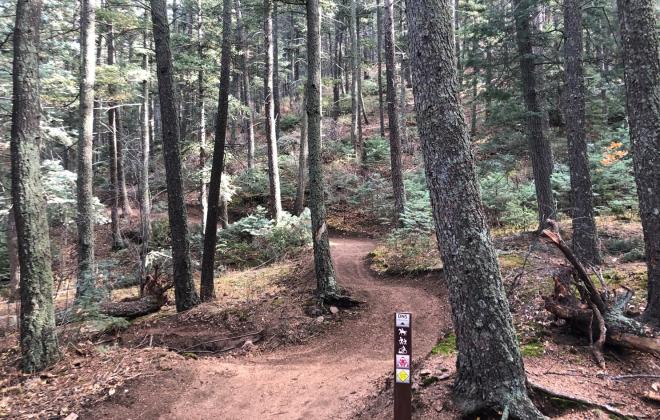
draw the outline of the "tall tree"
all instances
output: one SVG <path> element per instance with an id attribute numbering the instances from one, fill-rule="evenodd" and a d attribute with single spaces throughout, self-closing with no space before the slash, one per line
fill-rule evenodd
<path id="1" fill-rule="evenodd" d="M 277 221 L 281 220 L 282 210 L 279 173 L 277 141 L 276 124 L 274 102 L 274 79 L 273 75 L 274 53 L 272 38 L 273 38 L 273 0 L 264 0 L 264 37 L 265 59 L 264 88 L 265 110 L 265 120 L 269 173 L 270 205 L 273 218 Z"/>
<path id="2" fill-rule="evenodd" d="M 273 29 L 272 33 L 273 53 L 273 101 L 275 117 L 276 133 L 277 138 L 280 138 L 281 134 L 280 130 L 281 110 L 280 84 L 279 63 L 279 26 L 278 3 L 277 1 L 273 1 L 273 23 L 272 27 Z"/>
<path id="3" fill-rule="evenodd" d="M 457 406 L 466 414 L 489 409 L 504 410 L 513 418 L 542 418 L 527 396 L 525 373 L 514 330 L 494 248 L 491 241 L 481 200 L 470 141 L 459 98 L 450 0 L 406 0 L 409 29 L 409 45 L 413 76 L 413 88 L 417 118 L 436 229 L 437 242 L 444 262 L 458 349 L 457 367 L 458 371 L 455 388 Z"/>
<path id="4" fill-rule="evenodd" d="M 381 0 L 377 0 L 376 8 L 377 16 L 376 22 L 377 28 L 377 62 L 378 60 L 377 69 L 378 98 L 379 102 L 379 113 L 380 133 L 381 137 L 385 137 L 384 111 L 383 100 L 382 77 L 382 49 L 383 35 L 382 12 Z"/>
<path id="5" fill-rule="evenodd" d="M 309 164 L 309 187 L 310 191 L 309 204 L 311 212 L 314 254 L 315 271 L 317 282 L 317 292 L 320 299 L 325 300 L 335 297 L 338 293 L 336 278 L 330 252 L 329 235 L 326 222 L 326 210 L 324 200 L 324 191 L 321 156 L 321 64 L 320 53 L 321 49 L 320 34 L 320 9 L 319 0 L 307 0 L 306 4 L 307 18 L 307 52 L 308 74 L 306 89 L 306 106 L 308 130 Z"/>
<path id="6" fill-rule="evenodd" d="M 249 50 L 243 27 L 242 10 L 240 0 L 235 0 L 236 18 L 236 27 L 238 42 L 237 48 L 240 52 L 239 59 L 240 66 L 242 73 L 242 81 L 241 86 L 244 105 L 249 109 L 244 119 L 244 123 L 247 140 L 247 159 L 248 169 L 254 168 L 254 150 L 255 146 L 254 129 L 254 106 L 252 100 L 249 72 L 247 61 Z"/>
<path id="7" fill-rule="evenodd" d="M 629 127 L 632 146 L 633 163 L 639 201 L 640 215 L 643 230 L 648 271 L 648 298 L 644 318 L 660 326 L 660 78 L 659 39 L 655 11 L 656 2 L 652 0 L 617 0 L 622 46 Z"/>
<path id="8" fill-rule="evenodd" d="M 17 232 L 21 276 L 20 281 L 20 340 L 23 372 L 32 372 L 42 370 L 57 360 L 59 356 L 55 327 L 55 319 L 53 299 L 53 280 L 47 215 L 40 173 L 39 150 L 40 138 L 39 57 L 42 1 L 38 0 L 17 0 L 13 39 L 13 103 L 10 151 L 11 157 L 12 200 Z"/>
<path id="9" fill-rule="evenodd" d="M 565 79 L 566 83 L 564 115 L 566 122 L 566 129 L 569 152 L 569 161 L 571 188 L 571 212 L 573 232 L 572 246 L 577 256 L 584 262 L 595 264 L 600 263 L 596 225 L 594 215 L 591 179 L 589 171 L 589 165 L 585 129 L 585 89 L 582 56 L 582 13 L 579 0 L 564 0 L 563 6 L 565 42 L 564 46 L 565 62 Z"/>
<path id="10" fill-rule="evenodd" d="M 363 153 L 362 136 L 360 130 L 360 111 L 358 91 L 358 84 L 360 76 L 360 70 L 359 66 L 360 60 L 358 46 L 357 23 L 357 0 L 350 0 L 350 8 L 349 26 L 351 45 L 351 107 L 352 111 L 351 128 L 351 140 L 353 144 L 357 162 L 360 163 L 362 161 Z"/>
<path id="11" fill-rule="evenodd" d="M 220 86 L 219 91 L 218 108 L 210 184 L 209 191 L 208 210 L 202 260 L 201 289 L 200 293 L 202 301 L 209 301 L 215 298 L 214 287 L 214 271 L 217 236 L 217 226 L 220 210 L 219 204 L 222 175 L 224 169 L 225 149 L 228 115 L 228 108 L 231 68 L 231 24 L 232 0 L 223 0 L 223 19 Z"/>
<path id="12" fill-rule="evenodd" d="M 144 16 L 142 68 L 144 72 L 144 79 L 141 83 L 142 96 L 141 111 L 141 161 L 138 190 L 138 198 L 140 211 L 141 231 L 141 246 L 140 250 L 141 268 L 140 278 L 142 289 L 146 281 L 147 257 L 149 250 L 149 244 L 151 237 L 151 226 L 150 222 L 151 214 L 151 202 L 149 182 L 150 149 L 151 143 L 151 132 L 150 124 L 151 120 L 149 106 L 150 108 L 150 86 L 149 77 L 150 71 L 148 49 L 149 49 L 148 34 L 148 11 L 145 10 Z"/>
<path id="13" fill-rule="evenodd" d="M 199 164 L 202 175 L 200 178 L 200 203 L 202 210 L 202 232 L 204 233 L 206 229 L 206 221 L 208 210 L 208 187 L 204 170 L 206 165 L 207 156 L 206 125 L 205 101 L 204 76 L 203 62 L 204 58 L 203 31 L 203 13 L 201 0 L 197 0 L 197 52 L 200 65 L 197 74 L 197 108 L 199 117 L 197 134 L 200 151 L 200 160 Z"/>
<path id="14" fill-rule="evenodd" d="M 94 252 L 95 246 L 94 229 L 95 225 L 93 203 L 93 145 L 94 123 L 94 89 L 96 70 L 96 0 L 81 0 L 81 24 L 80 49 L 81 53 L 80 76 L 80 124 L 78 144 L 77 191 L 78 266 L 78 275 L 76 295 L 77 300 L 83 300 L 90 299 L 95 287 L 94 264 Z"/>
<path id="15" fill-rule="evenodd" d="M 539 229 L 542 229 L 549 218 L 555 218 L 556 209 L 551 186 L 551 177 L 553 169 L 552 154 L 550 143 L 544 133 L 544 120 L 535 67 L 535 55 L 533 50 L 531 20 L 536 0 L 513 0 L 513 9 L 516 32 L 517 45 L 520 58 L 521 85 L 526 109 L 526 130 L 532 165 L 538 209 Z"/>
<path id="16" fill-rule="evenodd" d="M 399 224 L 399 217 L 403 213 L 405 206 L 405 191 L 403 181 L 401 157 L 401 145 L 399 119 L 395 78 L 396 76 L 394 33 L 394 11 L 393 0 L 384 0 L 384 37 L 386 72 L 386 81 L 387 89 L 386 93 L 387 103 L 389 136 L 391 165 L 391 173 L 395 203 L 394 202 L 395 220 L 395 224 Z M 405 82 L 402 77 L 402 84 Z"/>
<path id="17" fill-rule="evenodd" d="M 177 311 L 188 310 L 200 302 L 193 283 L 186 209 L 184 199 L 182 177 L 179 124 L 174 100 L 173 71 L 170 43 L 169 25 L 165 0 L 150 0 L 156 58 L 160 105 L 160 117 L 167 187 L 169 224 L 171 233 L 173 269 L 175 288 L 175 296 Z"/>
<path id="18" fill-rule="evenodd" d="M 308 147 L 307 130 L 308 126 L 307 105 L 307 95 L 305 92 L 303 100 L 303 105 L 301 110 L 300 137 L 298 164 L 297 184 L 296 195 L 294 206 L 294 214 L 299 215 L 304 211 L 306 177 L 308 154 Z"/>

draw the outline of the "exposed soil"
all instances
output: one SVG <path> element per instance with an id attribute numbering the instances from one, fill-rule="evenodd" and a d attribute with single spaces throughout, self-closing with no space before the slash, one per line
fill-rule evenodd
<path id="1" fill-rule="evenodd" d="M 322 339 L 314 339 L 302 346 L 287 346 L 270 353 L 184 360 L 170 371 L 136 382 L 125 392 L 117 392 L 115 396 L 83 413 L 82 418 L 169 418 L 191 419 L 212 418 L 236 419 L 277 418 L 295 419 L 326 418 L 350 418 L 382 384 L 382 378 L 392 369 L 392 318 L 395 311 L 413 311 L 415 353 L 421 357 L 427 354 L 444 331 L 451 327 L 449 307 L 445 298 L 441 297 L 443 288 L 438 276 L 419 279 L 400 279 L 378 278 L 367 267 L 364 258 L 375 246 L 374 242 L 362 239 L 335 238 L 331 241 L 338 279 L 341 285 L 350 289 L 353 295 L 368 302 L 359 317 L 344 320 L 340 326 L 326 331 Z"/>

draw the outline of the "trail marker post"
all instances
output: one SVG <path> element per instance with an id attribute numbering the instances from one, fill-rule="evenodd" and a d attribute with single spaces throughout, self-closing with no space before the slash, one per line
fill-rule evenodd
<path id="1" fill-rule="evenodd" d="M 394 371 L 395 375 L 394 388 L 394 420 L 410 420 L 412 411 L 411 401 L 412 397 L 411 379 L 412 345 L 412 317 L 411 313 L 395 313 L 395 320 L 394 343 Z"/>

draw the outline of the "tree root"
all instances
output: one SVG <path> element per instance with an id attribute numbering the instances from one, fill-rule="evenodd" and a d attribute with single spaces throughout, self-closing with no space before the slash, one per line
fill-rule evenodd
<path id="1" fill-rule="evenodd" d="M 608 404 L 602 404 L 592 400 L 573 395 L 568 394 L 553 390 L 542 385 L 532 382 L 528 380 L 528 382 L 532 388 L 534 390 L 552 397 L 570 401 L 586 406 L 599 409 L 610 414 L 613 414 L 625 418 L 638 418 L 638 416 L 628 413 L 623 412 Z"/>

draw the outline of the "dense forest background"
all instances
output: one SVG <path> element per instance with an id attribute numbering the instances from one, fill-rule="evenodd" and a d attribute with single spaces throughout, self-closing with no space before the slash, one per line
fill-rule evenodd
<path id="1" fill-rule="evenodd" d="M 525 419 L 541 416 L 528 399 L 523 361 L 533 369 L 552 363 L 593 371 L 592 379 L 616 394 L 592 391 L 571 382 L 569 396 L 550 390 L 548 372 L 535 371 L 536 407 L 549 416 L 566 411 L 550 400 L 561 397 L 620 416 L 657 410 L 660 345 L 655 328 L 660 324 L 660 65 L 658 57 L 658 5 L 646 0 L 380 1 L 126 0 L 20 0 L 0 3 L 0 274 L 3 387 L 0 414 L 15 417 L 32 412 L 11 390 L 35 398 L 20 373 L 57 369 L 76 354 L 91 363 L 116 363 L 115 356 L 155 360 L 144 348 L 168 349 L 192 363 L 205 356 L 270 351 L 327 336 L 378 309 L 356 269 L 347 270 L 347 257 L 366 258 L 371 274 L 386 283 L 411 282 L 438 299 L 413 309 L 440 317 L 429 321 L 427 371 L 418 416 L 444 418 L 433 402 L 451 393 L 438 364 L 456 370 L 453 413 L 488 413 Z M 135 366 L 113 384 L 108 375 L 83 395 L 106 394 L 149 372 L 149 367 Z M 36 405 L 43 414 L 66 417 L 46 396 L 61 392 L 64 383 L 54 379 Z M 93 410 L 99 400 L 62 393 L 72 410 Z M 382 412 L 367 404 L 361 415 L 381 419 Z M 623 397 L 615 409 L 597 401 Z M 358 245 L 345 237 L 374 241 Z"/>

